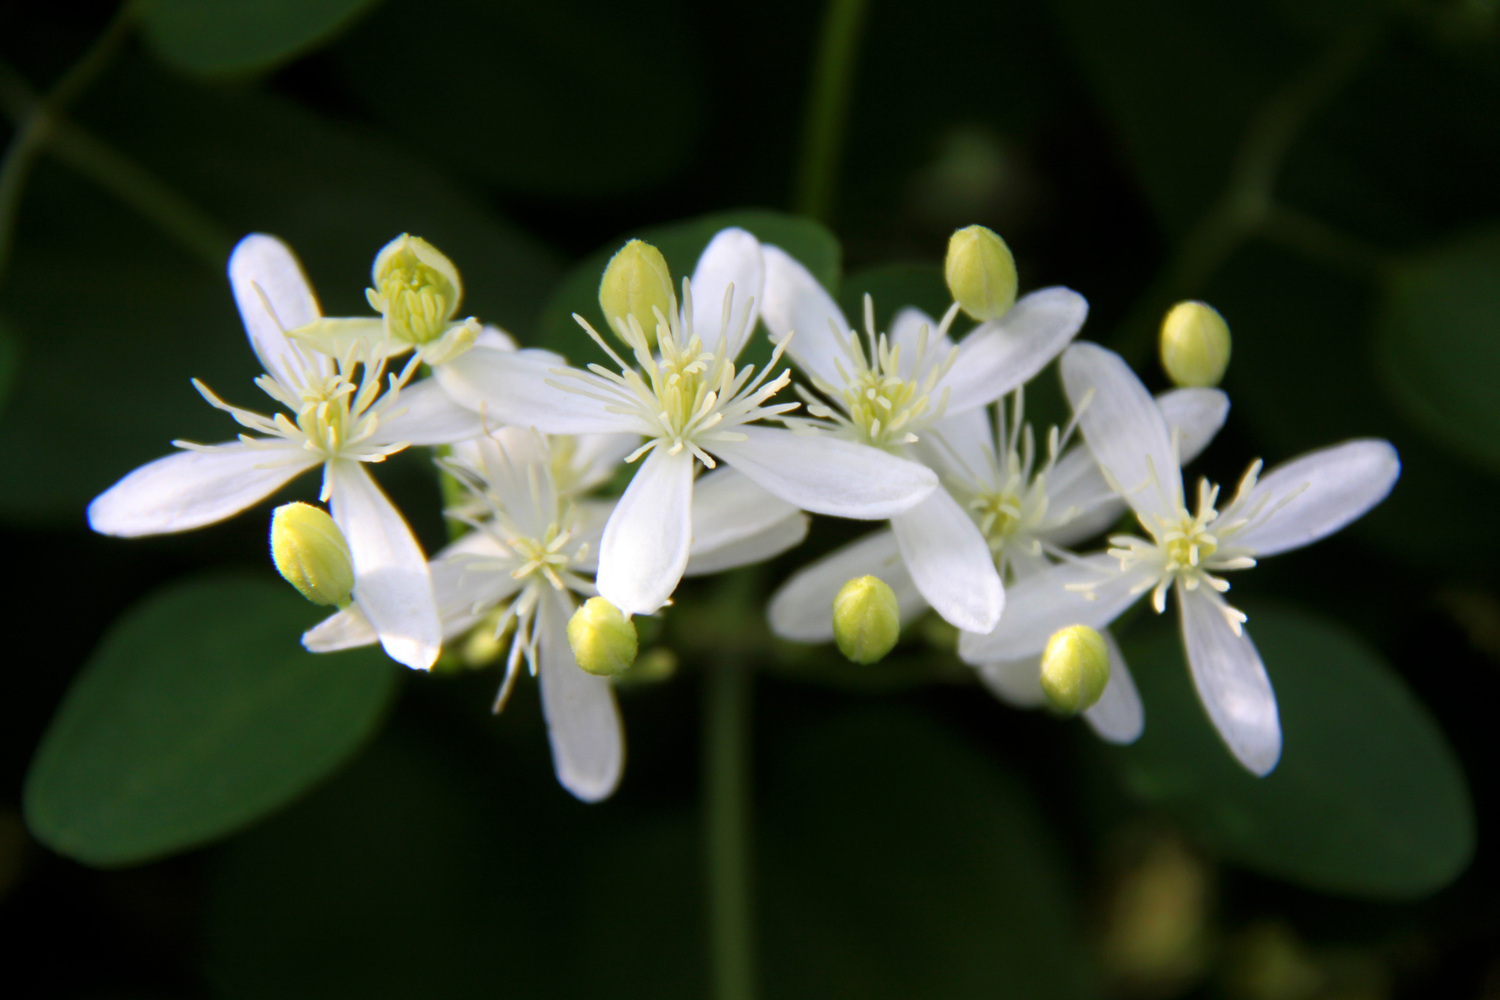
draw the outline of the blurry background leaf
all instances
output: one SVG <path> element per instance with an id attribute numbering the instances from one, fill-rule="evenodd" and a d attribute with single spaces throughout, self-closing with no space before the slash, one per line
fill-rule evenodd
<path id="1" fill-rule="evenodd" d="M 604 196 L 634 189 L 680 171 L 694 149 L 703 111 L 697 54 L 681 24 L 681 12 L 663 0 L 554 0 L 548 3 L 465 3 L 460 0 L 425 0 L 419 8 L 389 2 L 335 52 L 353 90 L 374 116 L 417 148 L 459 171 L 514 191 L 555 196 Z M 561 43 L 561 53 L 546 41 Z"/>
<path id="2" fill-rule="evenodd" d="M 199 76 L 225 76 L 249 73 L 279 64 L 318 46 L 355 21 L 374 4 L 375 0 L 152 0 L 144 5 L 143 33 L 155 52 L 172 67 Z"/>
<path id="3" fill-rule="evenodd" d="M 1495 471 L 1500 471 L 1500 229 L 1489 228 L 1405 263 L 1393 277 L 1384 303 L 1380 349 L 1385 374 L 1398 399 L 1421 425 L 1460 453 Z"/>
<path id="4" fill-rule="evenodd" d="M 19 363 L 19 346 L 6 323 L 0 320 L 0 413 L 3 413 L 5 403 L 17 374 Z"/>
<path id="5" fill-rule="evenodd" d="M 887 705 L 851 709 L 792 730 L 758 769 L 768 797 L 758 815 L 764 860 L 758 888 L 765 953 L 765 995 L 786 998 L 1012 997 L 1033 1000 L 1095 996 L 1091 973 L 1067 902 L 1071 891 L 1045 827 L 1026 791 L 996 761 L 911 708 Z"/>
<path id="6" fill-rule="evenodd" d="M 849 274 L 845 279 L 839 295 L 839 302 L 847 317 L 858 329 L 863 330 L 863 301 L 866 294 L 872 297 L 878 331 L 886 331 L 894 315 L 903 308 L 913 305 L 927 314 L 937 323 L 953 301 L 944 279 L 942 266 L 934 262 L 911 262 L 880 265 Z"/>
<path id="7" fill-rule="evenodd" d="M 25 790 L 25 812 L 30 831 L 53 850 L 95 866 L 128 865 L 194 847 L 244 826 L 285 804 L 347 760 L 377 725 L 395 687 L 397 669 L 375 650 L 315 657 L 296 645 L 299 633 L 318 619 L 318 613 L 287 588 L 246 579 L 199 577 L 157 592 L 118 621 L 70 690 L 36 753 Z"/>
<path id="8" fill-rule="evenodd" d="M 1308 612 L 1251 604 L 1248 627 L 1265 662 L 1278 697 L 1285 747 L 1278 768 L 1262 780 L 1242 771 L 1217 738 L 1194 693 L 1176 632 L 1156 622 L 1145 642 L 1130 638 L 1124 650 L 1139 684 L 1146 711 L 1146 733 L 1136 745 L 1117 752 L 1129 790 L 1141 799 L 1167 808 L 1209 846 L 1230 860 L 1313 889 L 1365 898 L 1400 899 L 1424 896 L 1446 885 L 1467 866 L 1474 848 L 1474 817 L 1466 781 L 1451 747 L 1426 709 L 1376 652 L 1340 625 Z"/>

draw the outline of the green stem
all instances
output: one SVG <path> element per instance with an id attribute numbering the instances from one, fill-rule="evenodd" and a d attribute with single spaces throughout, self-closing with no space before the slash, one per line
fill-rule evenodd
<path id="1" fill-rule="evenodd" d="M 795 203 L 797 212 L 826 222 L 832 214 L 834 191 L 841 153 L 859 43 L 865 18 L 866 0 L 829 0 L 815 56 L 814 69 L 805 116 L 801 158 L 797 176 Z"/>
<path id="2" fill-rule="evenodd" d="M 752 676 L 745 662 L 731 654 L 710 665 L 706 671 L 705 751 L 704 764 L 708 885 L 713 991 L 714 1000 L 753 1000 L 757 993 L 755 970 L 751 882 L 750 803 L 750 767 Z"/>

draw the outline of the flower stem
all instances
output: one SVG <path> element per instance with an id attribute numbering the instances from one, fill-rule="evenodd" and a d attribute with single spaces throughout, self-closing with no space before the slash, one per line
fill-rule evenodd
<path id="1" fill-rule="evenodd" d="M 751 882 L 750 767 L 752 675 L 745 661 L 730 653 L 706 669 L 705 744 L 704 768 L 709 915 L 714 1000 L 753 1000 L 757 993 L 755 972 Z"/>
<path id="2" fill-rule="evenodd" d="M 859 43 L 864 23 L 866 0 L 829 0 L 819 38 L 804 124 L 801 156 L 796 183 L 795 203 L 797 212 L 826 222 L 833 209 L 833 195 L 842 147 Z"/>

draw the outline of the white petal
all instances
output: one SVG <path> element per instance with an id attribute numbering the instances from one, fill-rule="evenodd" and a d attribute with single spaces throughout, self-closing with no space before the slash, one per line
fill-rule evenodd
<path id="1" fill-rule="evenodd" d="M 1009 705 L 1020 708 L 1035 708 L 1046 704 L 1046 698 L 1040 683 L 1040 655 L 1019 659 L 983 664 L 976 668 L 982 683 L 997 697 Z"/>
<path id="2" fill-rule="evenodd" d="M 998 625 L 988 636 L 961 632 L 959 650 L 961 659 L 975 666 L 1040 654 L 1053 634 L 1059 629 L 1079 623 L 1101 630 L 1145 592 L 1131 593 L 1151 577 L 1149 571 L 1121 573 L 1118 559 L 1102 552 L 1073 561 L 1065 562 L 1012 583 L 1006 591 L 1007 607 Z M 1095 583 L 1091 591 L 1069 590 L 1068 584 Z"/>
<path id="3" fill-rule="evenodd" d="M 905 363 L 915 359 L 923 327 L 928 330 L 928 350 L 940 350 L 947 341 L 945 336 L 941 342 L 936 340 L 937 323 L 922 310 L 909 306 L 901 309 L 892 319 L 888 333 L 890 342 L 900 349 L 904 369 Z"/>
<path id="4" fill-rule="evenodd" d="M 831 642 L 834 637 L 832 625 L 833 601 L 838 592 L 849 580 L 867 575 L 876 576 L 890 586 L 897 597 L 903 624 L 914 619 L 929 606 L 917 591 L 901 559 L 894 532 L 881 530 L 842 548 L 798 571 L 772 595 L 767 612 L 772 631 L 781 638 L 808 643 Z"/>
<path id="5" fill-rule="evenodd" d="M 371 645 L 379 640 L 373 627 L 356 605 L 350 605 L 305 631 L 301 639 L 303 646 L 311 652 L 318 653 L 334 652 Z"/>
<path id="6" fill-rule="evenodd" d="M 1122 745 L 1132 743 L 1141 736 L 1144 726 L 1144 711 L 1139 694 L 1122 653 L 1109 630 L 1100 630 L 1109 654 L 1110 677 L 1106 688 L 1098 702 L 1084 713 L 1085 719 L 1100 737 L 1109 742 Z"/>
<path id="7" fill-rule="evenodd" d="M 1161 409 L 1119 355 L 1093 344 L 1074 344 L 1062 357 L 1061 370 L 1064 386 L 1090 451 L 1144 521 L 1175 515 L 1182 504 L 1181 475 Z"/>
<path id="8" fill-rule="evenodd" d="M 506 331 L 492 324 L 483 324 L 473 346 L 504 351 L 516 351 L 518 346 L 514 338 Z"/>
<path id="9" fill-rule="evenodd" d="M 641 444 L 640 435 L 611 433 L 613 434 L 582 434 L 575 437 L 570 466 L 573 471 L 574 482 L 570 492 L 579 493 L 585 492 L 606 481 L 614 475 L 626 457 Z"/>
<path id="10" fill-rule="evenodd" d="M 429 565 L 435 599 L 441 620 L 444 639 L 449 640 L 467 631 L 490 611 L 519 590 L 521 583 L 510 572 L 520 561 L 503 552 L 486 532 L 472 531 L 444 549 Z"/>
<path id="11" fill-rule="evenodd" d="M 754 535 L 799 512 L 799 508 L 770 494 L 735 468 L 721 467 L 698 478 L 693 487 L 692 510 L 692 553 L 706 552 Z"/>
<path id="12" fill-rule="evenodd" d="M 949 388 L 948 413 L 959 413 L 967 409 L 987 405 L 1031 379 L 1067 346 L 1085 322 L 1088 306 L 1083 297 L 1066 288 L 1056 287 L 1036 291 L 1020 299 L 1002 319 L 980 325 L 961 341 L 956 362 L 940 384 Z"/>
<path id="13" fill-rule="evenodd" d="M 767 560 L 801 543 L 806 537 L 810 521 L 807 515 L 798 511 L 754 534 L 708 550 L 701 550 L 695 545 L 691 550 L 684 576 L 702 576 Z"/>
<path id="14" fill-rule="evenodd" d="M 538 603 L 541 632 L 539 640 L 539 686 L 558 783 L 585 803 L 601 801 L 613 793 L 623 774 L 625 755 L 622 726 L 612 686 L 607 679 L 589 674 L 577 665 L 565 631 L 570 610 L 559 595 L 549 594 Z"/>
<path id="15" fill-rule="evenodd" d="M 850 329 L 844 316 L 832 297 L 803 265 L 777 246 L 762 244 L 765 272 L 764 295 L 760 315 L 776 344 L 794 332 L 788 351 L 804 371 L 832 385 L 843 384 L 833 359 L 843 357 L 845 348 L 838 338 L 848 336 Z"/>
<path id="16" fill-rule="evenodd" d="M 757 323 L 765 278 L 765 271 L 760 244 L 756 237 L 744 229 L 730 227 L 716 234 L 700 256 L 691 279 L 693 303 L 692 328 L 707 350 L 717 353 L 724 333 L 722 319 L 726 291 L 733 285 L 732 322 L 749 306 L 751 310 L 746 323 L 745 338 L 747 342 Z"/>
<path id="17" fill-rule="evenodd" d="M 298 447 L 257 448 L 241 443 L 228 443 L 205 451 L 189 450 L 170 455 L 135 469 L 90 503 L 87 516 L 92 530 L 104 534 L 131 537 L 184 531 L 220 521 L 264 499 L 294 477 L 320 463 L 321 459 Z"/>
<path id="18" fill-rule="evenodd" d="M 552 352 L 526 350 L 515 352 L 476 347 L 434 370 L 434 377 L 456 402 L 479 413 L 488 427 L 502 426 L 533 427 L 545 433 L 567 434 L 636 431 L 631 419 L 607 412 L 603 401 L 548 385 L 549 381 L 572 386 L 576 379 L 551 373 L 560 365 Z"/>
<path id="19" fill-rule="evenodd" d="M 987 542 L 971 517 L 941 486 L 919 505 L 890 519 L 907 569 L 920 593 L 945 620 L 964 631 L 989 633 L 1000 619 L 1004 604 L 1004 591 Z"/>
<path id="20" fill-rule="evenodd" d="M 981 406 L 945 418 L 921 436 L 916 448 L 923 460 L 932 466 L 964 482 L 976 485 L 987 482 L 995 461 L 993 430 L 988 410 Z"/>
<path id="21" fill-rule="evenodd" d="M 441 647 L 441 627 L 426 560 L 407 523 L 360 464 L 343 459 L 328 463 L 326 474 L 330 479 L 331 513 L 349 545 L 355 576 L 354 599 L 379 634 L 382 647 L 391 658 L 415 669 L 430 669 Z"/>
<path id="22" fill-rule="evenodd" d="M 747 440 L 731 442 L 711 442 L 710 450 L 774 495 L 808 512 L 860 519 L 884 519 L 918 504 L 937 487 L 937 477 L 930 469 L 871 447 L 820 434 L 797 434 L 784 429 L 744 425 L 737 429 Z"/>
<path id="23" fill-rule="evenodd" d="M 454 401 L 435 378 L 427 378 L 403 388 L 393 408 L 394 415 L 382 421 L 371 443 L 405 442 L 414 445 L 442 445 L 467 440 L 482 435 L 485 429 L 478 413 Z"/>
<path id="24" fill-rule="evenodd" d="M 1260 479 L 1247 501 L 1247 510 L 1254 511 L 1263 503 L 1264 517 L 1254 521 L 1247 529 L 1232 536 L 1232 544 L 1252 548 L 1258 556 L 1267 556 L 1301 547 L 1331 534 L 1366 513 L 1388 495 L 1400 474 L 1400 461 L 1394 448 L 1384 440 L 1364 439 L 1315 451 L 1278 466 Z"/>
<path id="25" fill-rule="evenodd" d="M 323 317 L 299 328 L 288 328 L 288 336 L 295 342 L 331 358 L 345 358 L 352 350 L 363 360 L 378 360 L 410 350 L 411 346 L 387 338 L 383 320 L 378 317 L 349 318 L 343 317 Z"/>
<path id="26" fill-rule="evenodd" d="M 1235 633 L 1224 614 L 1222 598 L 1205 586 L 1190 592 L 1178 586 L 1182 633 L 1193 680 L 1201 701 L 1222 738 L 1242 765 L 1259 776 L 1267 775 L 1278 763 L 1281 750 L 1281 734 L 1277 705 L 1268 676 L 1248 632 Z"/>
<path id="27" fill-rule="evenodd" d="M 1182 388 L 1159 394 L 1156 398 L 1169 432 L 1177 434 L 1180 465 L 1186 465 L 1199 455 L 1215 437 L 1227 418 L 1229 403 L 1227 395 L 1220 390 L 1208 388 Z"/>
<path id="28" fill-rule="evenodd" d="M 597 585 L 599 593 L 626 614 L 650 614 L 662 607 L 671 596 L 683 574 L 688 557 L 692 531 L 691 516 L 693 456 L 685 450 L 674 455 L 661 446 L 649 452 L 610 516 L 601 541 Z"/>
<path id="29" fill-rule="evenodd" d="M 285 332 L 311 323 L 320 317 L 318 303 L 297 259 L 288 246 L 277 238 L 263 234 L 252 234 L 242 238 L 231 253 L 228 271 L 234 297 L 253 349 L 268 373 L 284 381 L 303 366 L 294 347 L 285 336 Z"/>

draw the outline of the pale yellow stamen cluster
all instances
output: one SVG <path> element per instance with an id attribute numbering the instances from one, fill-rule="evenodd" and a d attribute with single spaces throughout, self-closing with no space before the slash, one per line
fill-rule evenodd
<path id="1" fill-rule="evenodd" d="M 417 238 L 402 236 L 377 259 L 374 276 L 376 287 L 367 290 L 366 295 L 371 306 L 385 317 L 388 333 L 397 340 L 414 345 L 425 344 L 443 335 L 458 305 L 461 294 L 456 272 L 450 265 L 445 269 L 433 265 L 445 260 L 434 248 Z"/>

